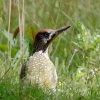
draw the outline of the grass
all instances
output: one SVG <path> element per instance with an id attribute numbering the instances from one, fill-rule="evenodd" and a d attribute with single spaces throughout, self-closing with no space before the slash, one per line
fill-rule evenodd
<path id="1" fill-rule="evenodd" d="M 26 1 L 22 0 L 23 1 L 15 0 L 8 0 L 12 3 L 0 0 L 0 100 L 18 100 L 27 98 L 27 100 L 99 100 L 100 98 L 100 42 L 100 26 L 99 24 L 100 20 L 100 16 L 99 11 L 100 13 L 99 5 L 100 5 L 98 1 L 90 0 L 86 1 L 86 0 L 82 1 L 78 0 L 52 0 L 48 1 L 46 0 L 36 1 L 30 0 Z M 49 28 L 56 29 L 66 25 L 71 25 L 71 28 L 65 32 L 56 39 L 53 42 L 50 46 L 49 51 L 50 57 L 54 64 L 57 70 L 58 76 L 58 81 L 56 94 L 45 92 L 37 86 L 30 86 L 23 88 L 19 81 L 19 75 L 21 66 L 21 62 L 26 61 L 28 57 L 31 53 L 33 43 L 32 38 L 36 33 L 38 31 L 45 28 Z M 24 28 L 21 27 L 20 35 L 17 36 L 16 40 L 13 39 L 13 34 L 15 30 L 20 24 L 23 24 Z M 19 11 L 22 18 L 19 20 Z M 20 50 L 22 50 L 22 54 L 20 56 Z M 24 40 L 22 36 L 24 32 Z M 24 10 L 22 8 L 24 3 Z M 22 48 L 22 44 L 25 46 Z M 11 6 L 11 11 L 10 9 Z"/>

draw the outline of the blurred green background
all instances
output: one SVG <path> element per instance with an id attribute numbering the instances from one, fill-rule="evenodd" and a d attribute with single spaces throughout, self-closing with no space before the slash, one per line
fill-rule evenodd
<path id="1" fill-rule="evenodd" d="M 57 92 L 52 98 L 47 95 L 45 96 L 46 95 L 41 92 L 41 94 L 37 89 L 37 94 L 40 93 L 39 95 L 34 95 L 32 88 L 28 90 L 28 92 L 31 96 L 35 98 L 38 96 L 39 97 L 35 100 L 43 100 L 46 98 L 59 100 L 99 100 L 100 98 L 100 87 L 99 89 L 100 83 L 99 84 L 100 78 L 100 42 L 100 12 L 100 1 L 98 0 L 43 0 L 0 0 L 0 98 L 3 100 L 19 100 L 19 97 L 20 99 L 22 94 L 22 90 L 19 84 L 19 75 L 21 66 L 21 62 L 26 61 L 28 58 L 31 53 L 32 55 L 33 43 L 33 39 L 36 33 L 42 29 L 48 28 L 55 29 L 62 27 L 66 25 L 71 25 L 71 28 L 66 31 L 53 41 L 54 42 L 50 45 L 49 50 L 50 57 L 53 62 L 54 63 L 57 70 L 58 75 L 58 79 Z M 23 55 L 20 56 L 20 50 L 21 46 L 20 45 L 21 39 L 23 39 L 19 34 L 16 38 L 17 39 L 13 39 L 13 34 L 19 25 L 23 19 L 23 17 L 24 19 L 24 42 L 23 40 L 24 48 Z M 29 96 L 28 100 L 34 100 L 30 97 Z M 18 20 L 22 17 L 21 21 Z M 22 16 L 23 10 L 24 14 Z M 24 4 L 24 11 L 23 8 L 22 10 Z M 20 18 L 19 19 L 19 14 L 20 14 Z M 8 96 L 8 98 L 5 97 Z"/>

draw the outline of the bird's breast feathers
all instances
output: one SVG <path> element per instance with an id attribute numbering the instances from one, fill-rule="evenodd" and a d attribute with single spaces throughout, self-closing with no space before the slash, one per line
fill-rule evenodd
<path id="1" fill-rule="evenodd" d="M 49 58 L 44 52 L 43 54 L 40 50 L 40 52 L 36 52 L 31 56 L 27 62 L 26 67 L 26 72 L 25 83 L 32 83 L 30 84 L 39 83 L 37 84 L 42 85 L 44 84 L 48 86 L 50 88 L 54 88 L 56 87 L 57 79 L 57 75 L 56 70 L 53 64 Z"/>

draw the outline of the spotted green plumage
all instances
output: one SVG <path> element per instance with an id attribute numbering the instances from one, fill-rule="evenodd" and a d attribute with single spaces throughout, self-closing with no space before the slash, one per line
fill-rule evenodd
<path id="1" fill-rule="evenodd" d="M 36 83 L 40 84 L 38 85 L 42 87 L 46 86 L 50 89 L 55 90 L 57 81 L 57 77 L 56 70 L 53 64 L 46 54 L 41 52 L 40 50 L 40 52 L 36 52 L 31 56 L 30 57 L 26 64 L 25 73 L 25 77 L 23 77 L 23 81 L 25 84 L 29 84 L 34 85 Z"/>

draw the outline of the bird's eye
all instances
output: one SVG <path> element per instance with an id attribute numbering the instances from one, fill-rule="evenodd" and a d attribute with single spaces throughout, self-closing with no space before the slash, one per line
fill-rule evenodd
<path id="1" fill-rule="evenodd" d="M 43 33 L 45 34 L 43 34 L 45 38 L 48 38 L 49 37 L 49 33 L 45 32 Z"/>

